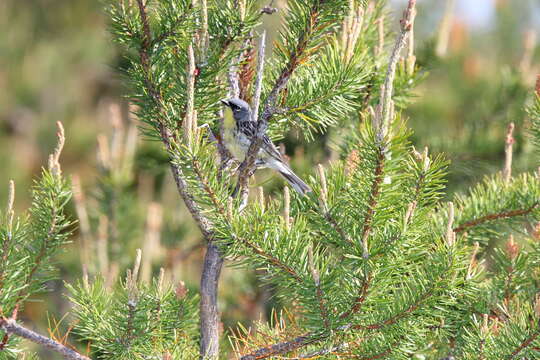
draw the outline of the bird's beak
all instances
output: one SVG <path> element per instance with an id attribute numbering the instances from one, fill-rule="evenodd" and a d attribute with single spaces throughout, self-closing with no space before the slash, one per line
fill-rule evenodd
<path id="1" fill-rule="evenodd" d="M 227 102 L 229 101 L 224 99 L 219 101 L 226 106 L 230 106 L 229 102 Z"/>

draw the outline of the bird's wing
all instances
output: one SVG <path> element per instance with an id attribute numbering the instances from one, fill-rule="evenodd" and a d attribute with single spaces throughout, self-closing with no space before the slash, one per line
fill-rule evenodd
<path id="1" fill-rule="evenodd" d="M 273 143 L 269 137 L 265 134 L 263 137 L 263 142 L 261 146 L 261 150 L 265 152 L 269 156 L 278 160 L 282 161 L 282 158 L 281 154 L 277 148 Z M 244 134 L 250 139 L 256 134 L 257 128 L 257 123 L 250 120 L 246 121 L 240 121 L 238 125 Z"/>
<path id="2" fill-rule="evenodd" d="M 268 155 L 277 160 L 282 161 L 282 156 L 278 149 L 267 135 L 264 135 L 262 148 Z"/>

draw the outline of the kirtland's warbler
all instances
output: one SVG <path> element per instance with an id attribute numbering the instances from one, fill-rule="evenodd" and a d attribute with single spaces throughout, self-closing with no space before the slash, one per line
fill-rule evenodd
<path id="1" fill-rule="evenodd" d="M 234 98 L 220 101 L 225 105 L 224 118 L 224 143 L 226 147 L 237 161 L 243 161 L 250 146 L 252 137 L 257 132 L 257 124 L 252 119 L 250 106 L 244 101 L 238 98 Z M 265 134 L 255 163 L 258 168 L 270 168 L 278 171 L 298 193 L 303 194 L 311 192 L 311 188 L 294 173 L 291 169 L 284 161 L 280 153 L 269 137 Z"/>

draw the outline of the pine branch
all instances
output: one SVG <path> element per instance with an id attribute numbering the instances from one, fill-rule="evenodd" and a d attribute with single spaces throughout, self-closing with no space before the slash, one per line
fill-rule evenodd
<path id="1" fill-rule="evenodd" d="M 266 252 L 255 244 L 248 240 L 243 238 L 237 239 L 237 240 L 244 243 L 248 247 L 254 251 L 254 253 L 262 257 L 270 264 L 282 270 L 293 278 L 300 283 L 303 281 L 302 277 L 292 268 L 275 257 L 273 255 Z"/>
<path id="2" fill-rule="evenodd" d="M 260 100 L 262 91 L 263 80 L 264 74 L 265 54 L 266 48 L 266 31 L 262 32 L 259 42 L 259 47 L 257 59 L 257 70 L 255 84 L 255 89 L 253 98 L 252 113 L 252 121 L 258 121 L 258 116 L 260 104 Z"/>
<path id="3" fill-rule="evenodd" d="M 470 228 L 480 225 L 484 223 L 501 219 L 517 217 L 526 215 L 530 213 L 536 209 L 540 204 L 540 203 L 536 203 L 530 207 L 526 209 L 515 210 L 506 212 L 502 212 L 493 214 L 489 214 L 479 218 L 468 221 L 453 229 L 455 233 L 460 233 L 465 231 Z"/>
<path id="4" fill-rule="evenodd" d="M 188 186 L 184 176 L 182 170 L 171 162 L 170 165 L 177 188 L 185 204 L 209 245 L 206 251 L 203 271 L 201 277 L 201 287 L 200 292 L 201 296 L 200 313 L 201 323 L 200 332 L 201 336 L 200 351 L 201 356 L 217 357 L 219 349 L 219 316 L 217 304 L 217 295 L 218 281 L 223 261 L 222 255 L 218 248 L 212 241 L 214 235 L 210 221 L 203 215 L 193 196 L 188 190 Z M 164 111 L 161 96 L 156 90 L 149 77 L 150 71 L 149 55 L 151 39 L 151 35 L 145 6 L 142 0 L 137 0 L 141 20 L 143 24 L 143 40 L 140 55 L 141 62 L 145 76 L 146 86 L 161 114 Z M 170 132 L 162 121 L 158 121 L 158 127 L 162 140 L 168 151 L 172 152 L 171 137 Z"/>
<path id="5" fill-rule="evenodd" d="M 369 255 L 368 240 L 371 230 L 371 224 L 380 191 L 380 186 L 382 182 L 383 178 L 383 174 L 385 157 L 385 150 L 382 144 L 378 146 L 378 154 L 376 168 L 375 167 L 374 177 L 369 197 L 369 201 L 368 210 L 364 220 L 361 239 L 362 242 L 363 254 L 364 259 L 368 259 Z"/>
<path id="6" fill-rule="evenodd" d="M 540 329 L 538 329 L 535 331 L 526 339 L 510 354 L 509 358 L 512 359 L 519 355 L 522 351 L 532 344 L 540 335 Z M 540 327 L 540 323 L 536 326 Z"/>
<path id="7" fill-rule="evenodd" d="M 25 286 L 29 286 L 32 281 L 35 274 L 45 258 L 49 243 L 53 239 L 56 227 L 56 222 L 57 218 L 56 209 L 53 209 L 51 216 L 52 220 L 47 236 L 41 243 L 41 247 L 35 259 L 34 260 L 34 264 L 27 276 L 24 282 Z M 12 315 L 13 319 L 17 319 L 18 311 L 20 307 L 21 303 L 25 298 L 27 293 L 27 288 L 23 287 L 17 295 L 17 299 L 15 305 Z"/>
<path id="8" fill-rule="evenodd" d="M 350 310 L 349 310 L 341 315 L 340 316 L 341 319 L 344 319 L 355 313 L 359 311 L 367 296 L 367 295 L 371 281 L 371 277 L 372 276 L 368 275 L 367 279 L 364 280 L 359 296 L 354 300 L 353 305 Z"/>
<path id="9" fill-rule="evenodd" d="M 10 180 L 9 185 L 7 206 L 6 209 L 6 225 L 7 229 L 5 237 L 2 244 L 1 249 L 2 253 L 0 263 L 0 290 L 2 290 L 4 286 L 4 282 L 7 263 L 8 258 L 9 254 L 9 250 L 13 245 L 13 225 L 14 209 L 13 211 L 15 192 L 15 184 L 13 180 Z"/>
<path id="10" fill-rule="evenodd" d="M 353 325 L 352 328 L 354 329 L 373 330 L 377 330 L 387 326 L 392 325 L 396 323 L 400 320 L 404 318 L 418 309 L 422 304 L 422 302 L 426 300 L 433 295 L 433 291 L 431 290 L 424 293 L 412 304 L 408 308 L 393 316 L 380 322 L 372 324 L 366 325 Z"/>
<path id="11" fill-rule="evenodd" d="M 352 246 L 356 246 L 355 245 L 351 238 L 344 230 L 339 224 L 329 211 L 327 211 L 322 214 L 323 217 L 344 241 L 348 243 Z"/>
<path id="12" fill-rule="evenodd" d="M 308 261 L 313 280 L 316 288 L 316 295 L 319 307 L 321 317 L 323 320 L 326 330 L 329 331 L 330 329 L 330 323 L 328 317 L 328 311 L 324 297 L 324 293 L 321 287 L 320 279 L 320 275 L 318 271 L 315 266 L 313 256 L 313 251 L 312 247 L 309 247 L 308 252 Z"/>
<path id="13" fill-rule="evenodd" d="M 381 110 L 381 119 L 380 128 L 383 136 L 387 135 L 386 134 L 389 123 L 392 119 L 390 119 L 393 105 L 392 102 L 395 74 L 398 61 L 402 50 L 406 44 L 407 37 L 412 28 L 412 19 L 415 13 L 416 0 L 409 0 L 408 5 L 403 15 L 403 17 L 400 21 L 400 32 L 394 46 L 389 62 L 386 76 L 380 102 Z"/>
<path id="14" fill-rule="evenodd" d="M 293 339 L 279 343 L 268 346 L 255 351 L 247 355 L 242 356 L 239 360 L 259 360 L 269 358 L 269 357 L 290 352 L 319 341 L 321 340 L 316 338 L 311 334 L 307 334 L 305 335 L 299 336 Z"/>
<path id="15" fill-rule="evenodd" d="M 0 327 L 8 334 L 13 334 L 21 337 L 58 353 L 62 355 L 65 359 L 74 360 L 89 360 L 91 359 L 54 340 L 43 336 L 16 323 L 15 319 L 0 318 Z"/>

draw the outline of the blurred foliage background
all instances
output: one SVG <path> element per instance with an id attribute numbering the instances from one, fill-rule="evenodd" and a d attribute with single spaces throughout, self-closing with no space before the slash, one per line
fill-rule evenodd
<path id="1" fill-rule="evenodd" d="M 81 220 L 73 243 L 58 260 L 62 279 L 68 282 L 78 281 L 84 270 L 90 274 L 105 273 L 111 283 L 124 273 L 126 266 L 132 262 L 137 248 L 143 249 L 143 268 L 147 276 L 163 267 L 173 282 L 185 281 L 187 288 L 196 291 L 203 251 L 199 235 L 181 204 L 159 145 L 135 136 L 136 124 L 122 96 L 124 92 L 117 70 L 125 66 L 120 54 L 110 40 L 101 2 L 93 0 L 1 0 L 0 8 L 0 185 L 0 201 L 6 198 L 8 179 L 14 179 L 17 186 L 17 209 L 27 208 L 29 187 L 55 142 L 55 121 L 62 121 L 66 128 L 67 142 L 62 161 L 65 173 L 75 175 L 76 202 L 72 206 L 73 217 Z M 533 0 L 505 0 L 461 1 L 420 0 L 416 29 L 418 63 L 426 72 L 425 80 L 417 90 L 417 98 L 406 114 L 415 133 L 413 139 L 418 149 L 428 145 L 432 152 L 443 152 L 451 160 L 449 187 L 451 192 L 460 191 L 486 174 L 499 171 L 503 164 L 505 130 L 511 120 L 516 124 L 517 145 L 514 164 L 520 171 L 535 168 L 526 136 L 527 118 L 524 108 L 530 98 L 539 67 L 537 36 L 539 27 L 540 4 Z M 246 326 L 261 316 L 271 316 L 272 300 L 272 290 L 258 287 L 253 274 L 226 268 L 222 276 L 221 291 L 224 331 L 229 331 L 239 322 Z M 48 327 L 59 336 L 66 332 L 69 320 L 63 317 L 69 309 L 63 282 L 50 283 L 51 291 L 27 306 L 21 318 L 33 323 L 45 333 Z M 308 173 L 317 162 L 328 161 L 332 156 L 332 141 L 326 138 L 306 149 L 293 132 L 283 143 L 294 166 Z M 282 184 L 280 179 L 263 172 L 260 182 L 269 191 Z M 265 18 L 265 26 L 275 33 L 281 19 L 279 13 Z M 402 9 L 403 1 L 391 1 L 395 9 Z M 284 8 L 283 0 L 274 2 L 274 6 Z"/>

